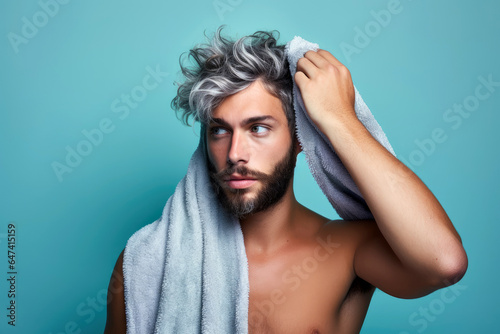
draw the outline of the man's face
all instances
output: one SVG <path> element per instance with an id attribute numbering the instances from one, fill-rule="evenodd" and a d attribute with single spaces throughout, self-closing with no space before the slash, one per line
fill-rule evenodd
<path id="1" fill-rule="evenodd" d="M 295 148 L 284 111 L 280 100 L 268 92 L 262 85 L 260 81 L 256 81 L 244 90 L 225 99 L 213 112 L 213 120 L 207 127 L 207 147 L 209 162 L 209 171 L 213 185 L 221 202 L 228 210 L 239 218 L 270 208 L 282 198 L 288 188 L 293 175 L 296 158 Z"/>

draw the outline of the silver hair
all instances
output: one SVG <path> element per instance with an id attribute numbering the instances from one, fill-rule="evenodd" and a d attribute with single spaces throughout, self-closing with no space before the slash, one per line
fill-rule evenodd
<path id="1" fill-rule="evenodd" d="M 292 94 L 293 82 L 285 52 L 285 46 L 276 44 L 280 33 L 275 30 L 269 32 L 263 31 L 258 31 L 251 35 L 243 37 L 235 41 L 222 37 L 223 25 L 217 29 L 212 39 L 205 44 L 200 44 L 190 50 L 188 56 L 184 53 L 180 58 L 181 71 L 185 79 L 183 83 L 179 84 L 177 95 L 172 101 L 171 106 L 177 113 L 182 112 L 180 119 L 188 125 L 191 117 L 196 121 L 207 124 L 210 120 L 213 110 L 218 107 L 225 98 L 246 88 L 259 78 L 269 92 L 280 99 L 291 130 L 292 132 L 294 128 L 293 98 Z M 192 62 L 191 66 L 187 66 L 182 63 L 187 60 Z"/>

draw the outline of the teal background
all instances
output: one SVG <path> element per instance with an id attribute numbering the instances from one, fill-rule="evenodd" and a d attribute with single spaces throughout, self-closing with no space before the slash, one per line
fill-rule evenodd
<path id="1" fill-rule="evenodd" d="M 499 271 L 500 252 L 498 247 L 500 186 L 498 162 L 500 86 L 495 88 L 460 124 L 443 120 L 446 111 L 475 93 L 479 75 L 500 82 L 498 1 L 457 1 L 401 0 L 398 13 L 380 31 L 372 30 L 370 40 L 352 55 L 342 51 L 346 44 L 356 46 L 356 29 L 376 28 L 373 13 L 389 8 L 391 1 L 262 1 L 237 0 L 203 1 L 67 1 L 43 21 L 42 6 L 52 0 L 12 2 L 4 0 L 0 6 L 0 145 L 1 149 L 0 254 L 0 333 L 99 333 L 105 328 L 105 294 L 115 260 L 133 232 L 160 217 L 163 206 L 183 174 L 199 139 L 195 130 L 181 125 L 169 105 L 175 93 L 173 82 L 179 76 L 178 56 L 203 40 L 203 32 L 212 33 L 220 24 L 227 24 L 227 33 L 239 37 L 260 30 L 279 29 L 282 43 L 298 34 L 330 51 L 350 69 L 355 84 L 386 133 L 400 159 L 404 159 L 436 195 L 459 231 L 469 257 L 469 269 L 456 290 L 439 291 L 417 300 L 400 300 L 376 291 L 361 333 L 495 333 L 500 314 L 496 281 Z M 16 327 L 7 326 L 7 224 L 16 223 L 17 319 Z M 296 194 L 301 203 L 332 218 L 337 217 L 313 181 L 301 156 L 296 179 Z M 99 144 L 92 146 L 76 167 L 58 178 L 53 168 L 53 162 L 65 163 L 68 146 L 74 150 L 85 137 L 81 131 L 96 129 L 105 118 L 111 125 Z M 125 116 L 123 106 L 119 113 L 113 112 L 112 103 L 133 90 L 139 92 L 148 67 L 169 73 Z M 16 47 L 10 40 L 13 33 L 23 37 L 23 25 L 37 19 L 39 30 Z M 442 140 L 424 154 L 415 141 L 425 141 L 437 127 L 443 130 Z M 215 3 L 224 8 L 218 14 Z"/>

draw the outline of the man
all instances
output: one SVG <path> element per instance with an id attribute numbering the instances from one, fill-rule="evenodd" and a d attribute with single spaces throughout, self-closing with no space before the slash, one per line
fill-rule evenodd
<path id="1" fill-rule="evenodd" d="M 376 141 L 357 118 L 354 109 L 354 90 L 349 71 L 331 54 L 325 50 L 309 51 L 299 61 L 294 79 L 299 88 L 310 118 L 329 140 L 361 192 L 375 219 L 355 221 L 332 221 L 302 206 L 295 198 L 293 188 L 293 171 L 300 146 L 294 134 L 294 121 L 292 103 L 292 82 L 283 46 L 277 45 L 272 33 L 260 32 L 234 42 L 222 37 L 220 28 L 210 43 L 190 50 L 195 67 L 182 67 L 185 80 L 172 104 L 176 110 L 182 110 L 185 122 L 191 117 L 204 125 L 209 170 L 214 190 L 223 206 L 238 218 L 242 229 L 249 268 L 250 295 L 248 333 L 359 333 L 375 287 L 391 295 L 401 298 L 416 298 L 456 282 L 464 275 L 467 267 L 467 257 L 458 234 L 440 204 L 420 179 Z M 106 333 L 121 333 L 125 330 L 122 261 L 120 254 L 110 285 Z"/>

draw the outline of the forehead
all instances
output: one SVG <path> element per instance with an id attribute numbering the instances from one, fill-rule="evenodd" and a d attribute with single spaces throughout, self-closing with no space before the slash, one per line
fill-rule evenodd
<path id="1" fill-rule="evenodd" d="M 211 117 L 221 119 L 229 123 L 237 123 L 242 120 L 266 115 L 270 116 L 279 123 L 287 124 L 286 116 L 280 99 L 268 92 L 259 79 L 241 91 L 224 99 L 224 100 L 213 112 Z"/>

